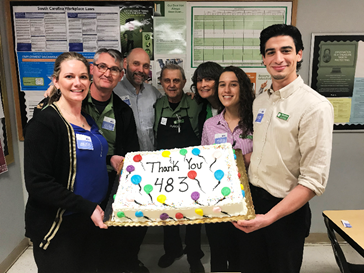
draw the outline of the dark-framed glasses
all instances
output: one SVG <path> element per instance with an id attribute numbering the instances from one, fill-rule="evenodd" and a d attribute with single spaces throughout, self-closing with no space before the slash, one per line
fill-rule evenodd
<path id="1" fill-rule="evenodd" d="M 115 76 L 119 75 L 122 70 L 119 68 L 115 66 L 109 67 L 105 64 L 103 63 L 98 64 L 94 63 L 94 64 L 98 69 L 101 73 L 106 73 L 107 70 L 110 70 L 110 73 L 114 76 Z"/>

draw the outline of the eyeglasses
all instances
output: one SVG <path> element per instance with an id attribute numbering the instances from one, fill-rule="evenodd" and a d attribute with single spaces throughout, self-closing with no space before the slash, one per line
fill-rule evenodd
<path id="1" fill-rule="evenodd" d="M 106 64 L 102 63 L 98 64 L 94 63 L 94 64 L 98 69 L 101 73 L 106 73 L 107 70 L 110 70 L 110 73 L 114 76 L 115 76 L 119 75 L 122 70 L 119 68 L 115 66 L 111 67 L 108 67 Z"/>

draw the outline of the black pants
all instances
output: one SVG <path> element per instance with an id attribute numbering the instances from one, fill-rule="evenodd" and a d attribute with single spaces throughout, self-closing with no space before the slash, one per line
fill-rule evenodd
<path id="1" fill-rule="evenodd" d="M 288 273 L 300 272 L 302 261 L 305 237 L 308 236 L 311 223 L 311 212 L 308 203 L 295 212 L 282 218 L 271 225 L 248 234 L 241 231 L 240 241 L 241 271 L 245 273 L 261 272 Z M 254 205 L 256 214 L 265 214 L 283 199 L 273 197 L 264 190 L 250 185 Z"/>
<path id="2" fill-rule="evenodd" d="M 239 238 L 240 234 L 240 230 L 236 229 L 231 222 L 225 223 L 205 224 L 206 232 L 209 242 L 210 249 L 211 255 L 210 260 L 211 272 L 236 272 L 240 270 Z"/>
<path id="3" fill-rule="evenodd" d="M 97 253 L 92 242 L 93 235 L 98 228 L 95 227 L 90 217 L 80 214 L 73 214 L 64 217 L 59 230 L 46 250 L 41 249 L 39 246 L 40 242 L 33 241 L 33 253 L 38 269 L 38 273 L 65 273 L 96 272 L 96 264 L 95 260 Z"/>
<path id="4" fill-rule="evenodd" d="M 201 224 L 195 224 L 193 225 L 186 225 L 186 234 L 185 239 L 187 259 L 190 264 L 200 259 L 205 255 L 201 249 Z M 164 226 L 164 249 L 166 254 L 171 255 L 176 255 L 183 249 L 182 242 L 180 235 L 180 230 L 179 226 Z"/>

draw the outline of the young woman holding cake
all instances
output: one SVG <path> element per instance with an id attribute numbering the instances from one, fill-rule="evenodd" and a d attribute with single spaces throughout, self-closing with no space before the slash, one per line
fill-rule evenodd
<path id="1" fill-rule="evenodd" d="M 88 94 L 90 83 L 90 72 L 89 63 L 82 55 L 72 52 L 61 53 L 54 63 L 53 81 L 56 88 L 51 96 L 49 105 L 29 122 L 26 129 L 24 148 L 24 167 L 26 188 L 29 194 L 25 212 L 26 230 L 26 236 L 32 240 L 34 257 L 40 273 L 45 272 L 92 272 L 95 268 L 92 263 L 93 259 L 90 244 L 90 238 L 97 226 L 106 230 L 107 226 L 103 222 L 104 213 L 98 204 L 104 199 L 108 188 L 108 176 L 106 166 L 106 158 L 108 147 L 106 140 L 100 133 L 96 124 L 91 117 L 81 112 L 82 102 Z"/>
<path id="2" fill-rule="evenodd" d="M 218 100 L 225 108 L 221 113 L 207 120 L 204 125 L 203 129 L 201 145 L 211 145 L 217 143 L 223 143 L 227 142 L 231 143 L 234 149 L 240 149 L 244 156 L 245 165 L 248 167 L 253 146 L 252 141 L 253 122 L 252 107 L 254 96 L 250 80 L 243 70 L 237 67 L 230 66 L 224 68 L 216 84 L 218 92 L 215 92 L 215 100 Z M 230 223 L 218 223 L 214 224 L 205 224 L 206 230 L 211 252 L 211 272 L 229 272 L 240 271 L 239 240 L 239 231 Z"/>

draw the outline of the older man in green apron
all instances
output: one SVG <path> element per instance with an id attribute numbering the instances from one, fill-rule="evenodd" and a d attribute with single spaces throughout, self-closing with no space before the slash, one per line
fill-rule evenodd
<path id="1" fill-rule="evenodd" d="M 202 104 L 198 105 L 196 101 L 187 96 L 183 91 L 186 81 L 185 75 L 182 67 L 174 64 L 168 64 L 161 70 L 161 83 L 167 96 L 158 99 L 155 105 L 155 119 L 154 130 L 156 135 L 155 144 L 157 149 L 169 149 L 200 145 L 201 141 L 201 135 L 198 128 L 198 115 L 202 108 Z M 185 242 L 186 246 L 185 252 L 187 255 L 187 259 L 190 265 L 190 272 L 205 272 L 202 264 L 200 260 L 204 254 L 201 249 L 201 225 L 187 225 Z M 183 248 L 178 226 L 169 226 L 164 228 L 164 245 L 165 253 L 160 259 L 158 263 L 160 267 L 165 268 L 173 264 L 175 260 L 183 255 Z"/>

